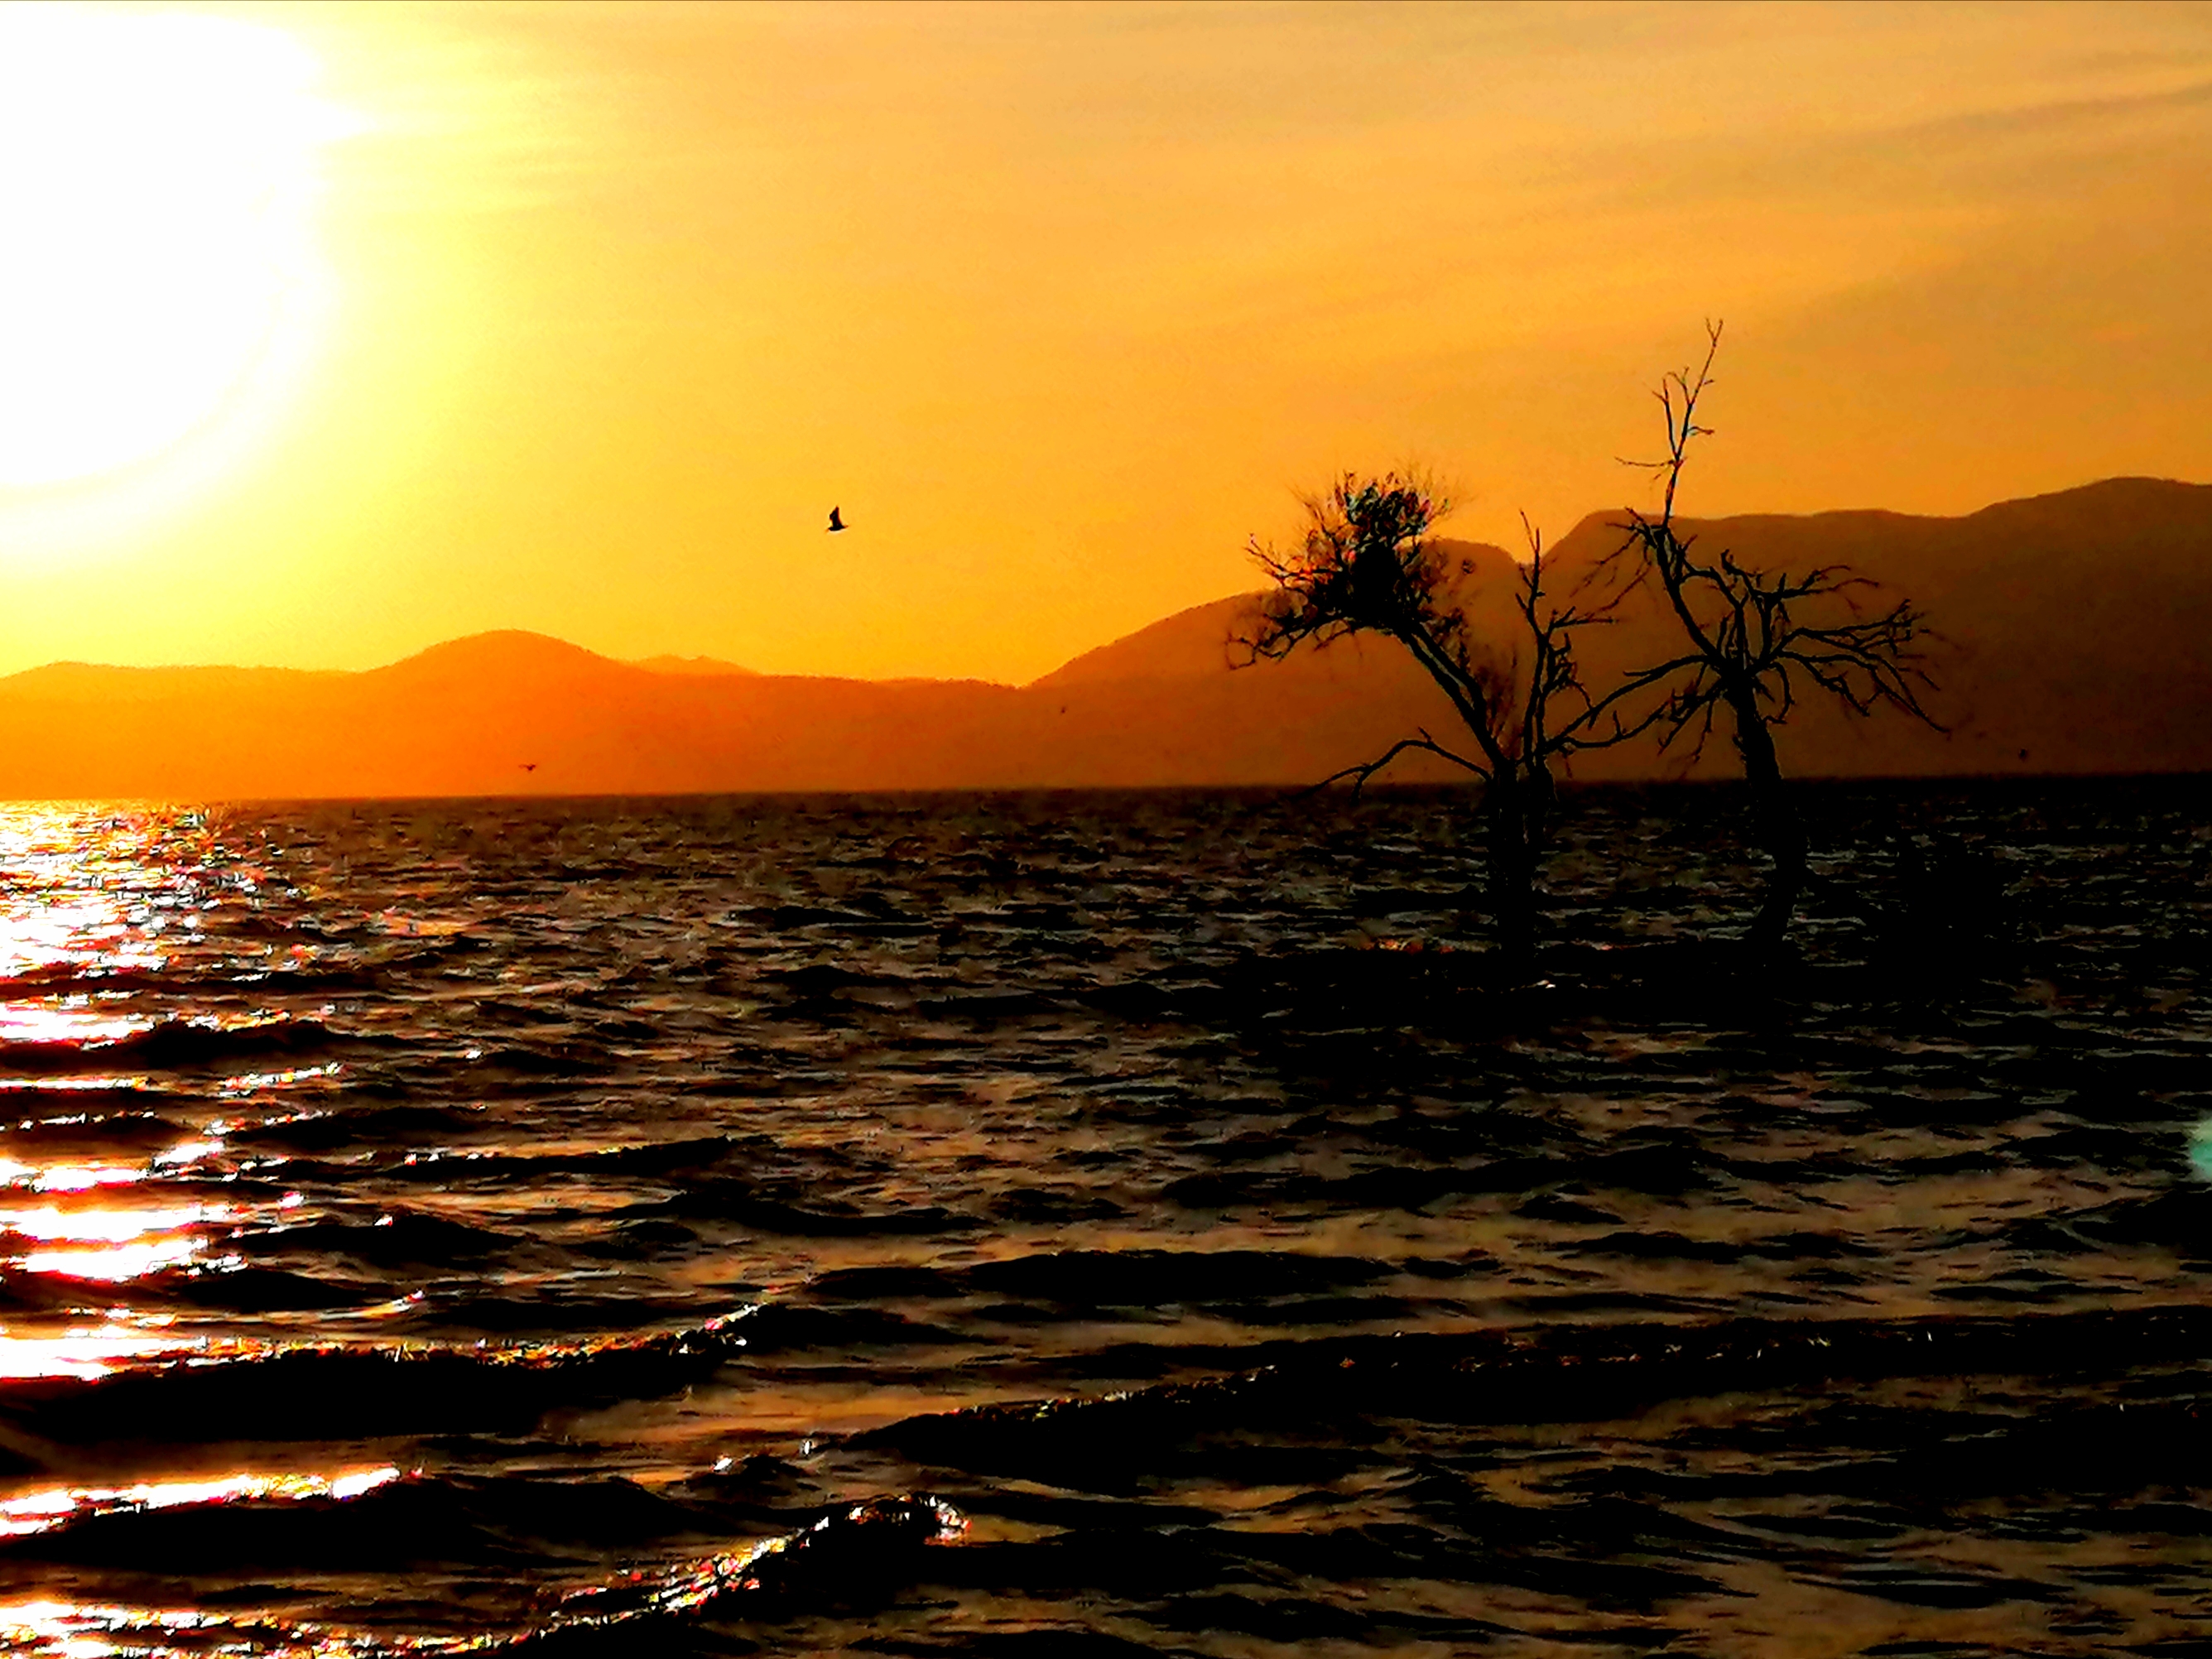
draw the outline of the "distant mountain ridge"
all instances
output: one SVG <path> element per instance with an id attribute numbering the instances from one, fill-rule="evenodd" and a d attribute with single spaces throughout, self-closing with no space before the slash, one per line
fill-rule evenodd
<path id="1" fill-rule="evenodd" d="M 717 676 L 723 675 L 753 676 L 759 672 L 720 659 L 702 656 L 684 657 L 664 653 L 649 658 L 633 659 L 629 665 L 659 673 Z"/>
<path id="2" fill-rule="evenodd" d="M 976 681 L 870 681 L 762 674 L 712 659 L 658 657 L 626 664 L 544 635 L 508 629 L 452 641 L 366 672 L 218 667 L 125 668 L 58 662 L 0 679 L 0 794 L 10 798 L 276 798 L 1310 783 L 1420 729 L 1451 730 L 1450 709 L 1401 650 L 1370 637 L 1247 666 L 1231 641 L 1248 631 L 1261 595 L 1245 593 L 1188 609 L 1075 658 L 1024 688 Z M 1893 716 L 1858 722 L 1810 701 L 1779 734 L 1785 763 L 1798 776 L 2212 769 L 2212 485 L 2118 478 L 1947 519 L 1859 511 L 1686 521 L 1682 529 L 1762 568 L 1844 562 L 1913 598 L 1944 636 L 1932 647 L 1940 732 Z M 1583 645 L 1591 679 L 1672 651 L 1671 622 L 1640 592 Z M 1455 544 L 1474 570 L 1467 593 L 1477 635 L 1511 650 L 1512 563 L 1501 549 Z M 1721 742 L 1694 767 L 1644 742 L 1581 760 L 1577 776 L 1620 778 L 1724 775 L 1733 769 Z M 1559 540 L 1547 561 L 1558 592 L 1594 568 L 1620 543 L 1616 514 L 1595 514 Z"/>

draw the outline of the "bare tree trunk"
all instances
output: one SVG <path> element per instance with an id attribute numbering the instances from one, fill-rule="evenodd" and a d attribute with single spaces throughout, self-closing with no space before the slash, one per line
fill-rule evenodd
<path id="1" fill-rule="evenodd" d="M 1759 714 L 1753 696 L 1747 691 L 1729 698 L 1736 723 L 1735 741 L 1750 788 L 1758 836 L 1773 861 L 1766 890 L 1751 929 L 1750 941 L 1761 953 L 1778 950 L 1784 941 L 1808 878 L 1808 845 L 1805 830 L 1784 786 L 1769 726 Z"/>
<path id="2" fill-rule="evenodd" d="M 1529 811 L 1533 804 L 1510 774 L 1500 774 L 1486 783 L 1482 809 L 1486 821 L 1490 884 L 1496 938 L 1506 976 L 1513 983 L 1526 980 L 1533 972 L 1535 946 L 1534 859 Z"/>

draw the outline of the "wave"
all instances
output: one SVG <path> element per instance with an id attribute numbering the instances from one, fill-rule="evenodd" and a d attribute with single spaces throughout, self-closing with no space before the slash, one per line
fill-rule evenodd
<path id="1" fill-rule="evenodd" d="M 0 1585 L 20 1591 L 42 1589 L 57 1569 L 71 1574 L 73 1589 L 85 1573 L 187 1575 L 240 1584 L 229 1601 L 258 1601 L 275 1590 L 262 1575 L 384 1571 L 459 1565 L 481 1571 L 572 1569 L 577 1555 L 620 1554 L 726 1532 L 712 1504 L 652 1492 L 624 1479 L 560 1480 L 404 1475 L 389 1468 L 339 1478 L 240 1476 L 115 1492 L 58 1492 L 26 1501 L 57 1515 L 32 1517 L 0 1541 Z M 688 1623 L 785 1619 L 884 1597 L 910 1579 L 921 1549 L 959 1541 L 968 1522 L 953 1505 L 932 1495 L 895 1494 L 842 1503 L 757 1542 L 654 1568 L 628 1570 L 565 1592 L 541 1619 L 459 1637 L 428 1632 L 387 1638 L 262 1612 L 233 1616 L 213 1611 L 195 1616 L 193 1651 L 216 1642 L 226 1651 L 309 1650 L 368 1655 L 463 1652 L 496 1647 L 537 1656 L 573 1651 L 636 1652 L 635 1642 L 672 1636 Z"/>
<path id="2" fill-rule="evenodd" d="M 0 1129 L 0 1143 L 11 1151 L 28 1151 L 38 1157 L 60 1158 L 74 1156 L 124 1153 L 143 1157 L 191 1139 L 193 1132 L 185 1125 L 151 1111 L 87 1111 L 83 1092 L 40 1090 L 8 1092 L 0 1097 L 0 1113 L 10 1109 L 74 1107 L 79 1109 L 52 1117 L 21 1119 Z M 102 1104 L 114 1103 L 117 1096 L 141 1096 L 138 1090 L 97 1091 Z"/>
<path id="3" fill-rule="evenodd" d="M 304 1152 L 323 1152 L 356 1146 L 410 1145 L 424 1137 L 461 1133 L 481 1126 L 467 1111 L 440 1107 L 401 1105 L 356 1107 L 282 1116 L 230 1129 L 225 1139 L 240 1146 Z"/>
<path id="4" fill-rule="evenodd" d="M 2212 1340 L 2212 1307 L 2170 1306 L 2102 1314 L 2023 1314 L 2004 1318 L 1957 1316 L 1883 1322 L 1841 1319 L 1631 1322 L 1605 1326 L 1555 1324 L 1459 1334 L 1326 1340 L 1287 1345 L 1272 1364 L 1215 1379 L 1160 1383 L 1102 1397 L 1066 1397 L 976 1406 L 951 1413 L 918 1415 L 857 1437 L 856 1444 L 890 1449 L 923 1465 L 1053 1478 L 1055 1474 L 1115 1483 L 1157 1459 L 1157 1448 L 1203 1434 L 1280 1429 L 1396 1414 L 1466 1425 L 1600 1422 L 1632 1415 L 1659 1401 L 1759 1391 L 1820 1389 L 1838 1382 L 1936 1376 L 2109 1376 L 2153 1367 L 2199 1365 Z"/>
<path id="5" fill-rule="evenodd" d="M 252 1256 L 346 1258 L 379 1267 L 410 1266 L 452 1267 L 475 1261 L 512 1248 L 519 1240 L 498 1230 L 453 1221 L 441 1216 L 391 1207 L 369 1222 L 327 1219 L 240 1232 L 231 1240 L 231 1249 Z"/>
<path id="6" fill-rule="evenodd" d="M 58 1447 L 115 1442 L 190 1443 L 353 1440 L 386 1435 L 522 1431 L 552 1411 L 665 1396 L 705 1377 L 747 1349 L 747 1309 L 672 1332 L 501 1343 L 258 1343 L 229 1347 L 209 1342 L 182 1356 L 140 1361 L 97 1378 L 44 1377 L 0 1382 L 0 1425 Z"/>
<path id="7" fill-rule="evenodd" d="M 440 1561 L 487 1566 L 557 1559 L 575 1550 L 629 1552 L 672 1539 L 713 1533 L 715 1517 L 699 1505 L 661 1496 L 618 1477 L 552 1481 L 514 1476 L 406 1475 L 386 1470 L 385 1479 L 354 1480 L 358 1492 L 346 1496 L 346 1482 L 289 1482 L 307 1489 L 293 1496 L 283 1481 L 246 1478 L 210 1484 L 232 1488 L 203 1502 L 165 1503 L 133 1492 L 79 1505 L 82 1511 L 0 1545 L 0 1575 L 28 1562 L 52 1562 L 125 1571 L 234 1576 L 325 1571 L 389 1571 Z"/>
<path id="8" fill-rule="evenodd" d="M 1018 1297 L 1085 1315 L 1104 1310 L 1156 1310 L 1163 1304 L 1242 1307 L 1285 1297 L 1328 1297 L 1389 1277 L 1392 1268 L 1362 1258 L 1255 1250 L 1085 1249 L 1036 1253 L 963 1267 L 884 1267 L 842 1269 L 818 1275 L 808 1283 L 811 1295 L 841 1299 L 873 1300 L 891 1297 Z"/>
<path id="9" fill-rule="evenodd" d="M 368 1039 L 338 1033 L 315 1019 L 278 1018 L 224 1025 L 206 1019 L 170 1018 L 113 1039 L 84 1042 L 55 1039 L 0 1042 L 0 1074 L 40 1075 L 145 1068 L 188 1067 L 262 1055 L 310 1054 L 362 1042 Z"/>
<path id="10" fill-rule="evenodd" d="M 870 1211 L 836 1202 L 802 1202 L 797 1197 L 735 1176 L 707 1182 L 660 1204 L 637 1206 L 633 1214 L 731 1221 L 764 1233 L 806 1237 L 844 1237 L 877 1236 L 935 1236 L 974 1231 L 984 1225 L 978 1218 L 935 1206 L 915 1206 L 886 1211 Z"/>
<path id="11" fill-rule="evenodd" d="M 583 1646 L 576 1638 L 625 1626 L 625 1641 L 644 1638 L 635 1625 L 696 1618 L 785 1616 L 824 1606 L 844 1605 L 882 1595 L 906 1577 L 921 1548 L 957 1541 L 967 1529 L 967 1520 L 952 1504 L 933 1496 L 902 1494 L 840 1506 L 800 1528 L 738 1552 L 711 1556 L 666 1573 L 636 1576 L 628 1582 L 590 1588 L 570 1595 L 549 1624 L 517 1645 L 534 1654 Z"/>
<path id="12" fill-rule="evenodd" d="M 411 1157 L 404 1164 L 379 1166 L 375 1172 L 380 1178 L 443 1185 L 463 1175 L 473 1182 L 533 1182 L 551 1176 L 581 1176 L 595 1179 L 641 1176 L 662 1180 L 704 1174 L 742 1154 L 767 1155 L 777 1149 L 769 1138 L 708 1135 L 659 1142 L 643 1142 L 598 1149 L 551 1152 L 471 1152 Z M 351 1125 L 355 1141 L 367 1143 L 368 1122 Z M 335 1125 L 320 1132 L 332 1137 L 344 1131 Z M 408 1128 L 412 1126 L 378 1122 L 373 1127 Z M 422 1109 L 393 1109 L 386 1116 Z"/>

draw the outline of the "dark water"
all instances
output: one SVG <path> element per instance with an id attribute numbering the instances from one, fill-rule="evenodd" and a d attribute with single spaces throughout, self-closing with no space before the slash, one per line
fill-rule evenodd
<path id="1" fill-rule="evenodd" d="M 1475 849 L 1462 802 L 1431 793 L 1334 801 L 1243 795 L 520 804 L 0 811 L 6 1133 L 0 1137 L 0 1646 L 28 1653 L 645 1652 L 2046 1654 L 2212 1651 L 2212 1007 L 2205 994 L 2212 799 L 2202 779 L 1814 793 L 1821 854 L 1799 967 L 1753 973 L 1723 950 L 1751 892 L 1729 790 L 1585 793 L 1557 865 L 1546 983 L 1508 994 L 1486 985 Z"/>

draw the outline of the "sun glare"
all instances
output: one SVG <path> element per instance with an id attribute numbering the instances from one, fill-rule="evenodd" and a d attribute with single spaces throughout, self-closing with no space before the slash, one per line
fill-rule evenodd
<path id="1" fill-rule="evenodd" d="M 348 130 L 347 118 L 312 94 L 319 64 L 299 43 L 269 27 L 192 14 L 27 5 L 0 8 L 0 235 L 9 252 L 0 268 L 0 489 L 13 494 L 86 484 L 174 451 L 280 392 L 312 345 L 327 284 L 314 248 L 312 214 L 319 146 Z"/>

